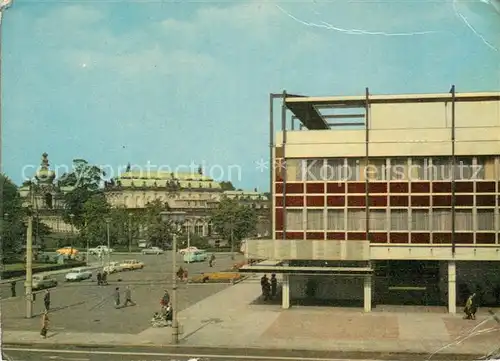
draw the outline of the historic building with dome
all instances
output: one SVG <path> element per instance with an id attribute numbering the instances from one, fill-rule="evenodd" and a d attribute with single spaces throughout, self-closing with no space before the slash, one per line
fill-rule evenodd
<path id="1" fill-rule="evenodd" d="M 241 203 L 252 207 L 256 210 L 259 217 L 256 236 L 268 236 L 270 224 L 269 201 L 265 195 L 257 191 L 229 190 L 224 190 L 222 183 L 204 175 L 201 168 L 196 173 L 176 173 L 161 171 L 153 171 L 143 172 L 129 169 L 117 177 L 104 183 L 104 192 L 109 203 L 112 207 L 129 209 L 131 213 L 146 206 L 147 204 L 157 200 L 167 203 L 172 210 L 187 212 L 186 222 L 184 226 L 185 230 L 201 236 L 212 236 L 212 226 L 210 222 L 211 211 L 216 208 L 223 197 L 237 200 Z M 62 187 L 58 186 L 55 172 L 50 169 L 48 154 L 44 152 L 40 166 L 31 181 L 26 181 L 19 189 L 21 197 L 30 202 L 35 210 L 41 222 L 48 226 L 56 233 L 66 233 L 72 231 L 71 226 L 62 220 L 63 198 L 64 194 L 71 191 L 73 187 Z"/>

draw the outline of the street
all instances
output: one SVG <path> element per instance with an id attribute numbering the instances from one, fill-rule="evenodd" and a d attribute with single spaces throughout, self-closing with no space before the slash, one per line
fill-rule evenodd
<path id="1" fill-rule="evenodd" d="M 184 347 L 144 348 L 78 349 L 67 347 L 63 349 L 55 348 L 34 348 L 12 347 L 4 347 L 4 359 L 11 361 L 39 361 L 43 360 L 70 361 L 158 361 L 168 360 L 185 361 L 191 360 L 222 361 L 235 360 L 258 361 L 355 361 L 383 361 L 390 360 L 413 361 L 428 360 L 429 355 L 425 354 L 420 355 L 412 354 L 369 354 L 361 352 L 349 353 L 322 351 L 313 351 L 258 349 L 217 349 Z M 431 360 L 464 361 L 470 361 L 475 359 L 470 356 L 455 355 L 437 355 Z"/>
<path id="2" fill-rule="evenodd" d="M 138 333 L 149 327 L 152 314 L 159 309 L 159 302 L 165 288 L 171 292 L 172 268 L 172 260 L 171 251 L 163 255 L 113 255 L 110 260 L 115 261 L 130 259 L 137 259 L 145 263 L 144 269 L 117 273 L 113 274 L 108 277 L 109 286 L 96 286 L 95 274 L 92 280 L 68 283 L 64 281 L 64 273 L 56 276 L 59 283 L 57 287 L 51 290 L 51 309 L 50 318 L 51 330 L 56 333 L 68 331 L 79 332 L 128 333 Z M 43 293 L 36 297 L 34 308 L 34 317 L 30 319 L 25 319 L 25 304 L 23 291 L 20 286 L 16 298 L 2 298 L 2 328 L 9 330 L 38 330 L 40 323 L 40 316 L 43 311 Z M 229 284 L 192 284 L 180 283 L 178 290 L 178 311 L 182 310 L 227 287 Z M 190 275 L 211 271 L 221 271 L 230 268 L 240 257 L 233 261 L 229 254 L 216 255 L 217 259 L 213 268 L 209 267 L 207 262 L 199 263 L 183 264 L 181 255 L 177 256 L 178 265 L 188 269 Z M 112 295 L 115 287 L 120 287 L 123 291 L 126 285 L 130 285 L 132 292 L 132 298 L 137 305 L 118 309 L 114 308 Z M 2 297 L 10 296 L 10 285 L 2 286 Z"/>

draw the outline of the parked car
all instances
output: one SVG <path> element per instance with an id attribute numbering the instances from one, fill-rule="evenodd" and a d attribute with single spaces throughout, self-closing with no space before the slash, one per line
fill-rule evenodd
<path id="1" fill-rule="evenodd" d="M 133 270 L 140 269 L 144 268 L 144 263 L 137 260 L 124 260 L 120 265 L 124 271 L 129 271 Z"/>
<path id="2" fill-rule="evenodd" d="M 80 252 L 75 247 L 67 246 L 56 250 L 56 254 L 68 256 L 73 255 L 73 256 Z"/>
<path id="3" fill-rule="evenodd" d="M 56 279 L 51 275 L 47 274 L 34 274 L 32 278 L 32 289 L 35 290 L 47 289 L 48 288 L 56 287 L 58 283 Z"/>
<path id="4" fill-rule="evenodd" d="M 98 247 L 92 248 L 89 249 L 89 253 L 92 255 L 95 255 L 112 253 L 115 251 L 113 249 L 103 245 L 99 245 Z"/>
<path id="5" fill-rule="evenodd" d="M 190 252 L 186 252 L 183 257 L 184 262 L 187 263 L 197 262 L 201 262 L 205 261 L 208 257 L 208 255 L 206 251 L 200 250 L 196 250 L 198 251 Z"/>
<path id="6" fill-rule="evenodd" d="M 123 268 L 119 262 L 110 262 L 109 265 L 105 266 L 103 269 L 103 271 L 107 272 L 109 274 L 123 271 Z"/>
<path id="7" fill-rule="evenodd" d="M 79 281 L 89 279 L 93 278 L 92 277 L 92 271 L 86 268 L 78 268 L 74 269 L 65 275 L 65 280 L 68 281 Z"/>
<path id="8" fill-rule="evenodd" d="M 192 246 L 190 247 L 188 247 L 184 249 L 179 250 L 178 252 L 182 255 L 187 254 L 185 253 L 198 251 L 200 250 L 196 247 Z"/>
<path id="9" fill-rule="evenodd" d="M 158 247 L 151 247 L 149 248 L 143 249 L 142 252 L 143 255 L 152 254 L 159 255 L 164 253 L 164 251 Z"/>

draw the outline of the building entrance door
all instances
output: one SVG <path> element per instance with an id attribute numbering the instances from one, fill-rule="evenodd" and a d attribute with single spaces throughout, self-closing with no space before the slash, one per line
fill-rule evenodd
<path id="1" fill-rule="evenodd" d="M 440 275 L 439 262 L 435 261 L 381 261 L 374 264 L 375 272 L 375 300 L 377 304 L 437 306 L 443 304 L 440 298 L 439 283 Z"/>

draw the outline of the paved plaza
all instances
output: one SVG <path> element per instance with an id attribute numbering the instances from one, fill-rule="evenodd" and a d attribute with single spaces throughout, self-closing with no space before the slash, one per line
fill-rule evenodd
<path id="1" fill-rule="evenodd" d="M 57 275 L 59 285 L 51 291 L 51 312 L 50 316 L 51 328 L 55 332 L 132 333 L 141 332 L 149 327 L 152 313 L 160 309 L 159 303 L 165 288 L 171 292 L 172 274 L 172 264 L 171 251 L 164 255 L 113 255 L 112 260 L 131 259 L 139 259 L 145 263 L 145 269 L 113 274 L 108 277 L 109 286 L 97 286 L 95 280 L 90 280 L 72 283 L 63 282 L 65 273 Z M 2 285 L 2 329 L 9 330 L 37 331 L 40 325 L 40 317 L 43 310 L 43 292 L 39 293 L 34 304 L 34 317 L 30 319 L 25 319 L 25 304 L 21 282 L 19 282 L 16 298 L 10 298 L 10 284 Z M 228 287 L 228 284 L 192 284 L 180 283 L 178 290 L 178 311 L 182 310 Z M 178 255 L 178 264 L 188 269 L 190 275 L 206 272 L 226 270 L 241 259 L 241 254 L 232 261 L 229 254 L 217 254 L 215 266 L 210 268 L 207 262 L 184 264 Z M 123 291 L 128 284 L 131 288 L 133 301 L 138 305 L 116 309 L 114 305 L 113 292 L 116 287 L 120 287 Z"/>

